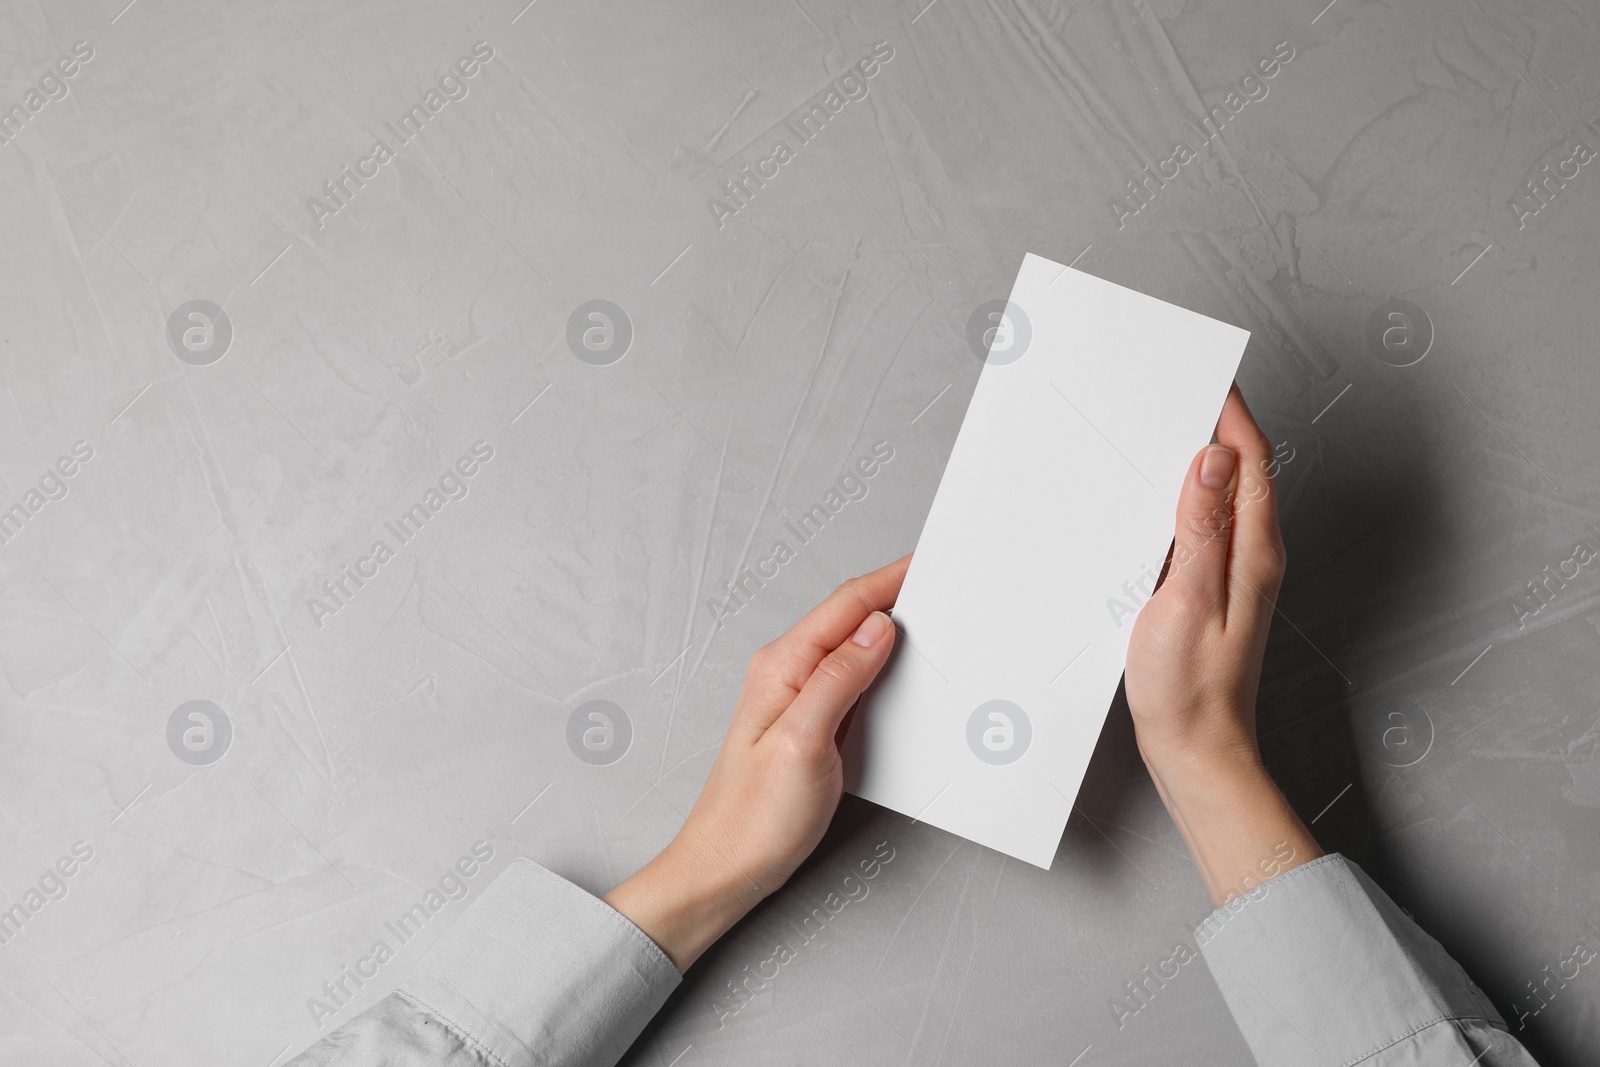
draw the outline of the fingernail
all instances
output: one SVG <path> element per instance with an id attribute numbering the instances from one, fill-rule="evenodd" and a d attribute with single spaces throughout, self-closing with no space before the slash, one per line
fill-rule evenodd
<path id="1" fill-rule="evenodd" d="M 1236 463 L 1236 456 L 1232 449 L 1225 446 L 1216 445 L 1209 447 L 1202 461 L 1200 473 L 1201 480 L 1208 488 L 1221 489 L 1227 486 L 1233 474 Z"/>
<path id="2" fill-rule="evenodd" d="M 892 624 L 886 615 L 879 611 L 874 611 L 860 625 L 851 637 L 852 642 L 859 646 L 869 648 L 875 645 L 886 635 Z"/>

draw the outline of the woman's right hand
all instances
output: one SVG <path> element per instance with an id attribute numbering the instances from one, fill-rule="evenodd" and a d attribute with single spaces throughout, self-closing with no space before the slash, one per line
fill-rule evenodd
<path id="1" fill-rule="evenodd" d="M 1323 854 L 1263 768 L 1255 734 L 1255 704 L 1266 643 L 1286 562 L 1271 476 L 1272 450 L 1234 384 L 1217 425 L 1218 443 L 1204 447 L 1191 464 L 1180 498 L 1172 553 L 1162 580 L 1135 622 L 1127 655 L 1125 685 L 1140 751 L 1166 806 L 1186 840 L 1216 905 L 1271 876 Z"/>
<path id="2" fill-rule="evenodd" d="M 1180 498 L 1172 553 L 1160 584 L 1135 621 L 1127 656 L 1126 689 L 1141 748 L 1147 759 L 1255 759 L 1257 751 L 1254 708 L 1266 641 L 1286 563 L 1272 480 L 1265 475 L 1273 453 L 1235 385 L 1230 390 L 1217 427 L 1218 443 L 1204 447 L 1193 460 Z"/>

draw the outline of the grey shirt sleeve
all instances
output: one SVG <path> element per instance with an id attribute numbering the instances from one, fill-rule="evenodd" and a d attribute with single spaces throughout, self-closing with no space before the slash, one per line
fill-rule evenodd
<path id="1" fill-rule="evenodd" d="M 606 903 L 529 859 L 512 863 L 429 952 L 397 990 L 289 1062 L 300 1067 L 613 1067 L 682 979 L 674 964 L 649 937 Z"/>
<path id="2" fill-rule="evenodd" d="M 1196 932 L 1198 944 L 1249 1047 L 1261 1067 L 1399 1067 L 1419 1064 L 1488 1067 L 1536 1067 L 1534 1060 L 1508 1032 L 1505 1021 L 1457 963 L 1352 862 L 1334 853 L 1283 873 L 1212 913 Z"/>
<path id="3" fill-rule="evenodd" d="M 682 979 L 678 970 L 649 937 L 601 900 L 528 859 L 514 862 L 431 950 L 396 991 L 289 1062 L 296 1067 L 613 1067 Z M 1437 942 L 1415 925 L 1354 863 L 1332 854 L 1277 876 L 1213 913 L 1196 931 L 1197 943 L 1258 1063 L 1266 1067 L 1405 1067 L 1421 1063 L 1483 1067 L 1537 1067 L 1492 1005 Z"/>

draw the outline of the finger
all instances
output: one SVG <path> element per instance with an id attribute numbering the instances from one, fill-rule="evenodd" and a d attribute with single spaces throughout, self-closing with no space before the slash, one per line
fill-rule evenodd
<path id="1" fill-rule="evenodd" d="M 886 611 L 895 603 L 911 558 L 910 554 L 869 574 L 847 580 L 784 634 L 757 654 L 769 659 L 776 680 L 792 690 L 790 698 L 801 689 L 822 659 L 841 645 L 873 611 Z"/>
<path id="2" fill-rule="evenodd" d="M 1232 495 L 1240 474 L 1236 451 L 1224 444 L 1211 444 L 1196 454 L 1186 475 L 1178 504 L 1172 552 L 1160 590 L 1168 600 L 1180 599 L 1203 613 L 1225 616 L 1227 602 L 1227 563 L 1232 514 Z"/>
<path id="3" fill-rule="evenodd" d="M 786 734 L 796 739 L 808 749 L 820 752 L 823 745 L 833 745 L 840 731 L 842 721 L 860 695 L 874 680 L 889 657 L 896 637 L 896 627 L 885 613 L 874 610 L 860 625 L 853 634 L 819 662 L 797 696 L 766 735 Z"/>
<path id="4" fill-rule="evenodd" d="M 911 559 L 910 554 L 882 568 L 844 583 L 786 633 L 758 651 L 752 659 L 740 710 L 751 717 L 755 729 L 765 729 L 802 690 L 819 664 L 849 638 L 874 611 L 885 611 L 894 605 Z"/>
<path id="5" fill-rule="evenodd" d="M 1234 526 L 1227 569 L 1235 589 L 1229 600 L 1253 611 L 1269 608 L 1282 578 L 1285 555 L 1279 523 L 1274 482 L 1270 475 L 1273 447 L 1255 421 L 1236 383 L 1231 390 L 1217 427 L 1218 441 L 1234 449 L 1239 455 L 1239 482 L 1233 503 Z M 1259 602 L 1264 595 L 1266 604 Z"/>

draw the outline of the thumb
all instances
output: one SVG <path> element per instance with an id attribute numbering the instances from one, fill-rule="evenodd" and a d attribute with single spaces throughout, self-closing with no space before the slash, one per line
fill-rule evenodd
<path id="1" fill-rule="evenodd" d="M 884 611 L 873 611 L 847 639 L 818 663 L 796 697 L 774 725 L 810 745 L 833 744 L 841 722 L 863 690 L 872 683 L 887 660 L 895 642 L 896 628 Z"/>
<path id="2" fill-rule="evenodd" d="M 1162 588 L 1172 587 L 1179 596 L 1205 611 L 1225 612 L 1227 602 L 1226 571 L 1233 519 L 1233 498 L 1238 480 L 1238 456 L 1233 449 L 1213 443 L 1200 451 L 1191 465 L 1180 496 L 1171 563 Z"/>

